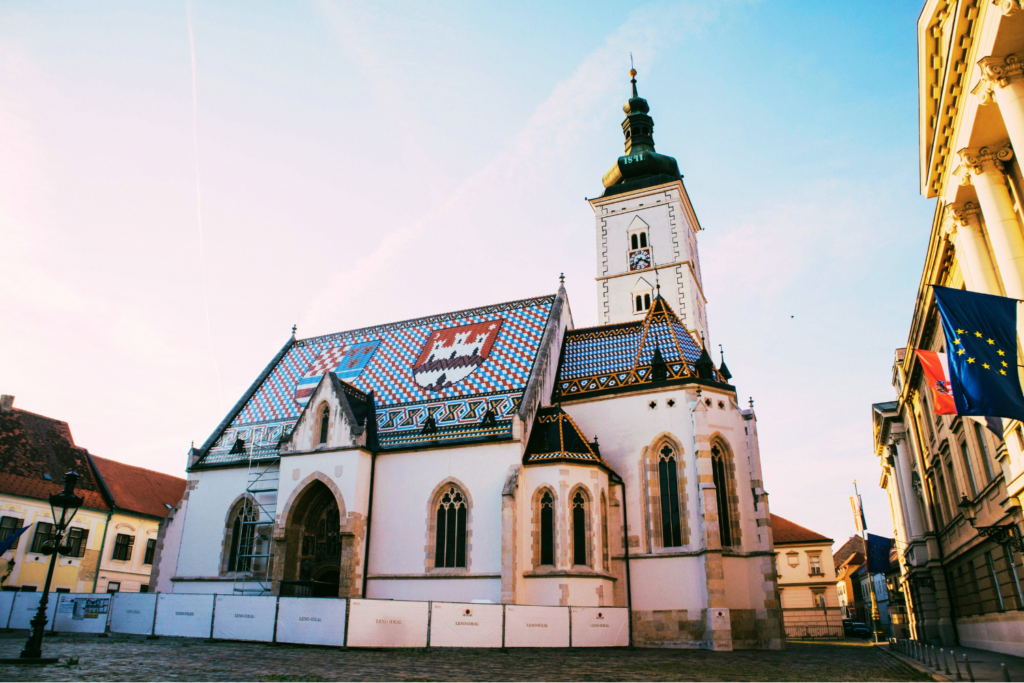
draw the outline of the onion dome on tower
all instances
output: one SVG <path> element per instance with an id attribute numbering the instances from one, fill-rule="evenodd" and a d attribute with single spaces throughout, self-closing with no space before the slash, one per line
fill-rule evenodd
<path id="1" fill-rule="evenodd" d="M 636 69 L 631 69 L 632 96 L 623 107 L 626 117 L 622 124 L 625 141 L 625 155 L 618 158 L 617 163 L 603 176 L 603 183 L 606 188 L 603 197 L 681 179 L 676 158 L 656 153 L 653 137 L 653 120 L 649 114 L 650 108 L 646 100 L 639 97 L 636 84 Z"/>

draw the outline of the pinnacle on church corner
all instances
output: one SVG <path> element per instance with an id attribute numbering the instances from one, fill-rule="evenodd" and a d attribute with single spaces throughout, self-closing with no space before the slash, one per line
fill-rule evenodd
<path id="1" fill-rule="evenodd" d="M 701 339 L 702 350 L 700 356 L 695 364 L 695 368 L 700 379 L 714 380 L 714 371 L 715 369 L 713 361 L 707 351 L 703 333 Z"/>
<path id="2" fill-rule="evenodd" d="M 724 351 L 721 344 L 719 344 L 721 361 L 719 368 L 719 374 L 726 383 L 732 378 L 732 376 L 724 360 Z"/>

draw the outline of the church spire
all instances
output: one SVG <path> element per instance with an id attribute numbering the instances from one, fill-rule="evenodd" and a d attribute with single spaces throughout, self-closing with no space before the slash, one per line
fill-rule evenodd
<path id="1" fill-rule="evenodd" d="M 649 115 L 650 107 L 646 100 L 639 97 L 637 89 L 636 70 L 631 68 L 630 72 L 632 88 L 632 96 L 623 107 L 626 117 L 622 124 L 623 131 L 625 138 L 625 153 L 630 156 L 634 150 L 654 152 L 653 129 L 654 125 L 653 120 Z"/>

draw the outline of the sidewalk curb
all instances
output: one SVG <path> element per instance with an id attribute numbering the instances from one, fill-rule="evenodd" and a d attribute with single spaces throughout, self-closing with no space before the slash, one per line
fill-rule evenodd
<path id="1" fill-rule="evenodd" d="M 956 678 L 947 677 L 943 674 L 937 672 L 910 658 L 892 651 L 888 645 L 879 644 L 874 644 L 879 650 L 919 671 L 929 675 L 933 680 L 943 682 L 953 682 Z"/>

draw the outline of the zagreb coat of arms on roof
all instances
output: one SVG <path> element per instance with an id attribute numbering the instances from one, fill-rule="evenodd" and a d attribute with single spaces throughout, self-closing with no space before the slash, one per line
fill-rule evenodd
<path id="1" fill-rule="evenodd" d="M 305 406 L 323 375 L 330 371 L 335 373 L 340 379 L 351 381 L 358 377 L 369 362 L 380 343 L 379 339 L 367 342 L 345 345 L 324 350 L 310 365 L 302 378 L 296 386 L 294 396 L 297 403 Z"/>
<path id="2" fill-rule="evenodd" d="M 502 324 L 502 318 L 473 324 L 437 330 L 431 333 L 412 369 L 415 381 L 421 387 L 437 393 L 465 379 L 479 368 L 489 355 Z"/>

